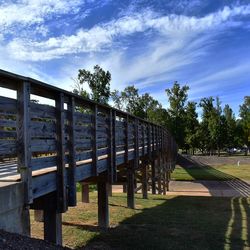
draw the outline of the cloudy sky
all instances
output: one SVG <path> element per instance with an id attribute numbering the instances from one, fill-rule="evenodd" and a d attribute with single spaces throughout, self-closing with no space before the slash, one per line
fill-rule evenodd
<path id="1" fill-rule="evenodd" d="M 18 0 L 14 1 L 6 0 L 0 0 L 0 68 L 5 70 L 35 78 L 68 90 L 72 89 L 73 82 L 71 77 L 76 77 L 79 68 L 91 69 L 96 63 L 112 73 L 112 88 L 122 89 L 129 84 L 134 84 L 140 89 L 141 93 L 149 92 L 167 107 L 167 101 L 164 89 L 172 86 L 175 80 L 190 86 L 189 96 L 191 100 L 198 101 L 201 97 L 210 96 L 219 96 L 224 104 L 229 103 L 237 114 L 239 104 L 243 102 L 243 97 L 250 94 L 250 0 L 122 0 Z"/>

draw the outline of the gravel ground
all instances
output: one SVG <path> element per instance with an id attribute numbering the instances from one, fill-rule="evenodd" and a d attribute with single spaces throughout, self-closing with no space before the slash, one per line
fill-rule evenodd
<path id="1" fill-rule="evenodd" d="M 42 240 L 40 240 L 12 233 L 10 233 L 0 230 L 0 250 L 64 250 L 71 249 L 69 248 L 54 245 Z"/>

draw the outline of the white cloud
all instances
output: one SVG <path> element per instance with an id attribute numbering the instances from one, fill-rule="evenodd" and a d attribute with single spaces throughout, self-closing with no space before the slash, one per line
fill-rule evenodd
<path id="1" fill-rule="evenodd" d="M 7 1 L 8 2 L 0 4 L 0 27 L 8 29 L 11 26 L 15 24 L 30 25 L 37 23 L 41 23 L 53 13 L 62 14 L 68 13 L 69 11 L 73 12 L 77 12 L 79 5 L 83 2 L 79 0 L 73 0 L 69 1 L 65 0 L 22 0 L 11 4 Z"/>
<path id="2" fill-rule="evenodd" d="M 114 45 L 116 40 L 141 32 L 154 31 L 156 37 L 160 36 L 171 46 L 173 46 L 175 51 L 179 43 L 179 48 L 186 45 L 200 34 L 212 29 L 212 32 L 229 25 L 235 25 L 233 18 L 239 15 L 250 15 L 250 5 L 243 5 L 245 6 L 225 7 L 220 11 L 201 17 L 192 17 L 180 15 L 175 15 L 161 16 L 151 11 L 147 11 L 120 18 L 107 23 L 95 26 L 89 29 L 80 29 L 73 35 L 62 35 L 58 37 L 52 37 L 47 40 L 40 41 L 18 38 L 11 40 L 6 46 L 7 50 L 12 57 L 18 60 L 25 60 L 38 61 L 49 60 L 71 54 L 85 52 L 97 52 L 109 48 Z M 67 5 L 64 1 L 59 3 L 54 0 L 47 6 L 44 6 L 44 11 L 40 11 L 40 14 L 44 12 L 49 13 L 50 9 L 50 5 L 54 4 L 56 9 L 62 12 L 75 5 Z M 42 19 L 42 15 L 34 13 L 34 17 L 18 17 L 16 18 L 28 23 L 30 18 L 38 22 Z M 157 50 L 154 53 L 157 58 Z M 34 1 L 29 0 L 32 4 Z M 175 41 L 176 45 L 171 41 Z M 160 47 L 159 52 L 162 52 Z"/>

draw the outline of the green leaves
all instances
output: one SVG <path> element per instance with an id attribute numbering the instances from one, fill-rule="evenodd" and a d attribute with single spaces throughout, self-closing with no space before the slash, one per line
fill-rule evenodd
<path id="1" fill-rule="evenodd" d="M 111 93 L 110 92 L 110 87 L 111 75 L 109 71 L 105 72 L 100 66 L 96 65 L 95 67 L 94 65 L 94 71 L 92 74 L 90 71 L 83 69 L 79 69 L 78 76 L 74 92 L 86 98 L 88 98 L 102 104 L 108 104 L 109 98 Z M 82 87 L 85 83 L 88 84 L 89 88 L 90 88 L 91 92 L 89 95 L 86 90 Z"/>

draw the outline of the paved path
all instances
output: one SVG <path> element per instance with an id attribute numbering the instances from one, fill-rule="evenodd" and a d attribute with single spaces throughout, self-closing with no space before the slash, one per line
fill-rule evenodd
<path id="1" fill-rule="evenodd" d="M 170 191 L 167 193 L 170 195 L 177 195 L 198 196 L 206 196 L 229 197 L 250 197 L 250 181 L 245 181 L 237 179 L 233 180 L 225 181 L 171 181 L 170 184 Z"/>
<path id="2" fill-rule="evenodd" d="M 167 192 L 167 195 L 171 195 L 194 196 L 204 196 L 227 197 L 250 197 L 250 181 L 246 181 L 235 179 L 236 180 L 222 181 L 170 181 L 170 191 Z M 113 193 L 122 193 L 122 185 L 113 185 Z"/>

